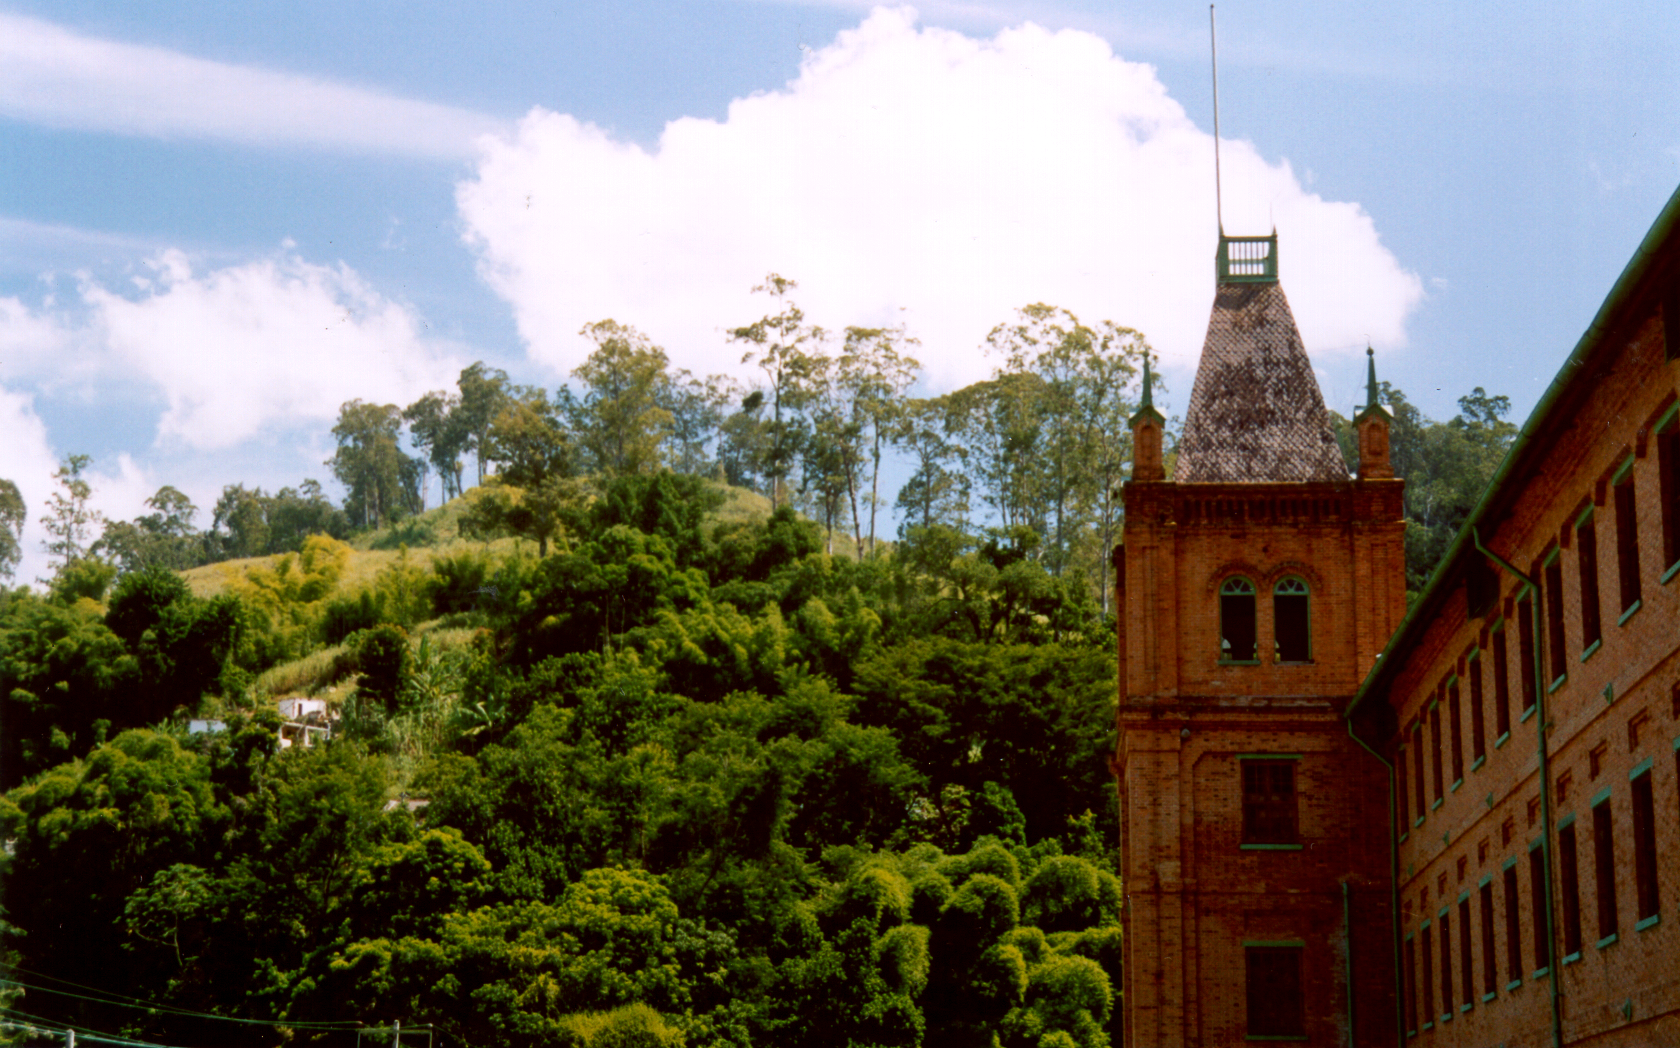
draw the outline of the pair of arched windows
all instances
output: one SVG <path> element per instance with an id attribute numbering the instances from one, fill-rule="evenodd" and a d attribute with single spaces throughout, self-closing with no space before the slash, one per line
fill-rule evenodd
<path id="1" fill-rule="evenodd" d="M 1255 663 L 1259 661 L 1258 638 L 1257 590 L 1250 580 L 1241 576 L 1234 576 L 1225 580 L 1219 590 L 1221 643 L 1220 662 Z M 1274 657 L 1275 662 L 1306 662 L 1311 661 L 1310 594 L 1306 582 L 1298 576 L 1286 576 L 1275 583 L 1272 590 Z"/>

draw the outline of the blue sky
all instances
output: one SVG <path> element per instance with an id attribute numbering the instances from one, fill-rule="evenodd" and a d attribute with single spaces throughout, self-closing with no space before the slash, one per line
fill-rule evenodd
<path id="1" fill-rule="evenodd" d="M 1204 3 L 941 3 L 882 9 L 849 2 L 541 3 L 0 3 L 0 469 L 39 507 L 53 462 L 72 451 L 93 454 L 102 507 L 126 518 L 162 483 L 182 487 L 207 511 L 222 485 L 325 479 L 333 414 L 350 397 L 405 403 L 481 358 L 528 382 L 558 385 L 587 349 L 577 327 L 606 316 L 639 326 L 694 372 L 741 372 L 722 331 L 764 312 L 747 291 L 768 270 L 799 278 L 806 308 L 824 324 L 903 322 L 921 339 L 929 389 L 947 389 L 987 374 L 979 339 L 1018 306 L 1040 299 L 1142 329 L 1165 359 L 1169 408 L 1186 397 L 1212 290 L 1211 107 Z M 1680 176 L 1680 8 L 1656 3 L 1326 5 L 1236 1 L 1219 6 L 1226 224 L 1231 233 L 1280 231 L 1283 278 L 1330 404 L 1347 413 L 1361 392 L 1364 342 L 1376 344 L 1380 370 L 1438 418 L 1474 385 L 1509 395 L 1523 418 L 1588 321 Z"/>

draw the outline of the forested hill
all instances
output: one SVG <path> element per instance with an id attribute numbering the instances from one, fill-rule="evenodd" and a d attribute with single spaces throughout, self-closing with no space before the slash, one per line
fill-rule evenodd
<path id="1" fill-rule="evenodd" d="M 87 542 L 85 459 L 66 462 L 48 533 L 59 566 L 46 591 L 0 590 L 0 800 L 4 1036 L 38 1040 L 18 1024 L 174 1045 L 352 1044 L 357 1024 L 433 1028 L 440 1045 L 1100 1045 L 1119 1042 L 1119 907 L 1110 752 L 1114 674 L 1112 621 L 1079 558 L 1091 541 L 1090 480 L 1031 443 L 996 443 L 992 463 L 1035 457 L 994 477 L 1013 502 L 982 526 L 950 499 L 969 441 L 1046 432 L 1055 356 L 1020 356 L 991 382 L 919 405 L 939 486 L 910 492 L 940 513 L 908 514 L 894 544 L 874 542 L 849 500 L 873 487 L 869 469 L 823 489 L 810 401 L 740 402 L 758 465 L 732 478 L 713 443 L 684 473 L 656 408 L 631 413 L 606 382 L 575 403 L 511 389 L 474 450 L 494 467 L 484 482 L 433 511 L 353 485 L 346 509 L 306 486 L 273 496 L 231 485 L 206 532 L 192 530 L 190 503 L 163 490 L 145 519 L 106 526 L 99 547 Z M 1413 476 L 1415 573 L 1473 500 L 1509 438 L 1502 400 L 1477 391 L 1449 424 L 1423 420 L 1396 390 L 1395 464 Z M 353 436 L 340 449 L 378 482 L 397 444 Z M 277 699 L 319 698 L 325 711 L 286 726 Z M 595 363 L 649 346 L 605 340 Z M 589 447 L 654 450 L 617 461 Z M 965 431 L 976 411 L 999 424 Z"/>

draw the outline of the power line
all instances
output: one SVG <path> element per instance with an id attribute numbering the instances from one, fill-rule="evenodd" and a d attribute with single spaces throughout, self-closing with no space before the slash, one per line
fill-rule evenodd
<path id="1" fill-rule="evenodd" d="M 176 1016 L 246 1024 L 334 1030 L 348 1030 L 356 1028 L 359 1024 L 353 1020 L 318 1022 L 283 1019 L 256 1019 L 219 1015 L 150 1002 L 19 968 L 13 967 L 12 971 L 25 972 L 33 976 L 106 995 L 97 997 L 32 984 L 15 979 L 6 979 L 7 983 L 30 990 L 102 1004 Z"/>

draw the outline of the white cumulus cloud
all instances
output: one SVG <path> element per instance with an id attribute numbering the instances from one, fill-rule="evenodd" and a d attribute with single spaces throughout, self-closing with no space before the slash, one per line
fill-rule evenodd
<path id="1" fill-rule="evenodd" d="M 208 450 L 223 448 L 264 435 L 270 428 L 334 420 L 342 403 L 355 398 L 407 403 L 428 389 L 450 385 L 462 362 L 421 336 L 419 317 L 409 307 L 384 297 L 346 265 L 329 266 L 308 262 L 290 253 L 197 274 L 186 254 L 171 249 L 150 260 L 152 274 L 138 297 L 127 298 L 92 283 L 81 289 L 94 338 L 115 365 L 133 372 L 160 390 L 167 406 L 157 425 L 160 440 Z"/>
<path id="2" fill-rule="evenodd" d="M 471 155 L 475 138 L 501 126 L 496 117 L 316 78 L 202 59 L 170 50 L 91 37 L 39 19 L 0 13 L 0 116 L 44 125 L 160 137 L 209 138 L 265 147 L 302 146 L 366 153 L 390 153 L 459 160 Z"/>
<path id="3" fill-rule="evenodd" d="M 782 89 L 734 101 L 725 120 L 682 119 L 670 123 L 651 152 L 563 114 L 536 108 L 511 135 L 487 141 L 474 178 L 457 186 L 457 204 L 484 278 L 510 303 L 532 358 L 564 371 L 590 348 L 576 333 L 584 323 L 607 317 L 638 325 L 666 346 L 677 364 L 704 371 L 739 370 L 723 332 L 768 311 L 747 292 L 771 270 L 800 281 L 798 301 L 823 325 L 906 323 L 921 339 L 932 382 L 943 389 L 985 376 L 992 365 L 978 349 L 987 331 L 1022 305 L 1041 300 L 1142 329 L 1171 364 L 1191 365 L 1198 354 L 1212 298 L 1215 237 L 1212 141 L 1168 94 L 1150 66 L 1123 60 L 1095 35 L 1023 25 L 984 39 L 917 25 L 913 10 L 877 8 L 860 26 L 807 55 L 799 76 Z M 1279 232 L 1283 280 L 1309 348 L 1404 345 L 1406 316 L 1422 296 L 1421 284 L 1382 244 L 1372 220 L 1356 203 L 1328 201 L 1304 188 L 1287 162 L 1268 162 L 1250 142 L 1224 142 L 1225 228 L 1233 234 Z"/>

